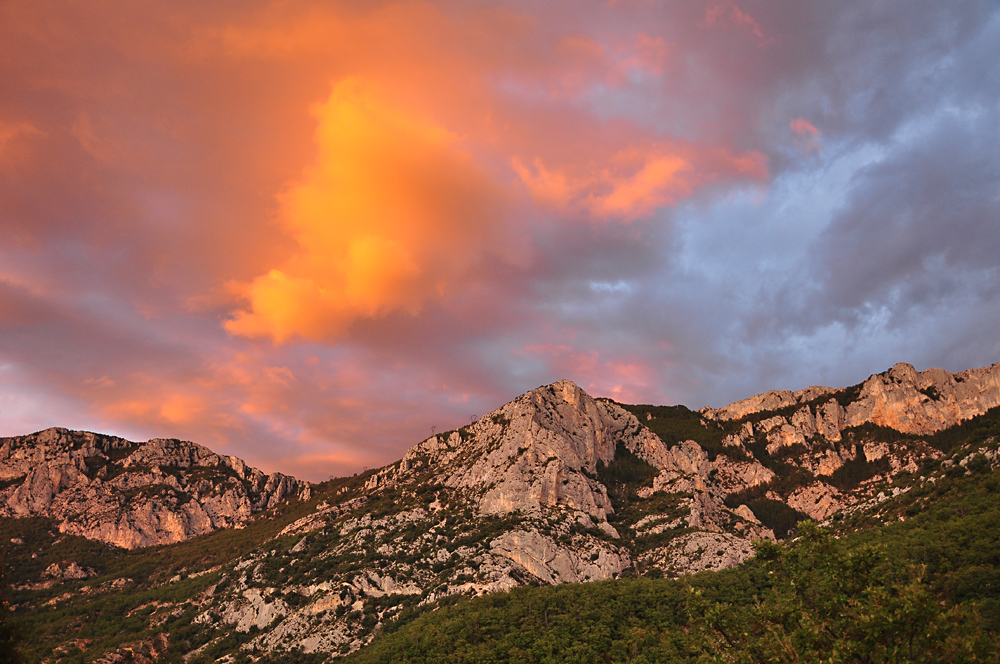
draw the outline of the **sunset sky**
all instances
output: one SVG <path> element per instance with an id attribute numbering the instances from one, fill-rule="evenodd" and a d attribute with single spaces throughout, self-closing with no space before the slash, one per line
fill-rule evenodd
<path id="1" fill-rule="evenodd" d="M 717 406 L 769 389 L 851 385 L 900 361 L 955 371 L 1000 362 L 1000 5 L 988 1 L 609 2 L 203 2 L 0 1 L 0 435 L 20 435 L 51 426 L 96 430 L 132 438 L 182 437 L 257 465 L 315 481 L 389 463 L 432 431 L 455 428 L 534 387 L 568 377 L 592 394 L 626 402 Z"/>

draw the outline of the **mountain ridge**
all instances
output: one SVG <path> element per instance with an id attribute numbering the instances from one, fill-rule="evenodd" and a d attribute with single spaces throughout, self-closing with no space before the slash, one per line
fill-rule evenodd
<path id="1" fill-rule="evenodd" d="M 281 473 L 265 474 L 236 457 L 219 455 L 197 444 L 173 439 L 153 439 L 141 444 L 101 434 L 52 428 L 32 434 L 0 439 L 0 516 L 46 515 L 62 519 L 61 530 L 127 548 L 176 542 L 220 528 L 238 526 L 251 516 L 293 494 L 307 496 L 312 484 Z M 566 404 L 586 401 L 584 413 L 552 406 L 549 417 L 572 417 L 566 426 L 559 422 L 561 438 L 572 442 L 580 431 L 592 431 L 580 444 L 550 446 L 544 456 L 519 457 L 520 466 L 506 469 L 503 481 L 494 476 L 501 457 L 513 459 L 512 441 L 530 441 L 546 428 L 523 422 L 493 450 L 478 449 L 485 454 L 477 463 L 453 471 L 446 483 L 453 488 L 472 489 L 486 475 L 494 484 L 485 489 L 478 508 L 486 515 L 565 504 L 588 515 L 595 525 L 610 532 L 607 491 L 592 479 L 598 462 L 609 463 L 616 448 L 600 437 L 622 437 L 627 450 L 662 471 L 670 465 L 676 473 L 697 475 L 698 452 L 693 446 L 668 446 L 623 408 L 606 399 L 593 399 L 570 380 L 561 380 L 523 394 L 466 428 L 429 438 L 411 447 L 401 460 L 378 471 L 365 489 L 372 490 L 390 474 L 393 481 L 426 457 L 445 463 L 454 462 L 466 434 L 496 436 L 500 423 L 509 424 L 509 410 L 533 395 L 536 408 L 546 406 L 540 391 L 560 392 Z M 744 449 L 747 443 L 763 434 L 770 455 L 785 447 L 816 447 L 808 442 L 819 438 L 838 444 L 842 431 L 872 423 L 909 434 L 928 435 L 1000 405 L 1000 363 L 955 373 L 934 367 L 918 373 L 911 364 L 899 363 L 847 389 L 813 386 L 795 392 L 771 390 L 715 409 L 706 407 L 696 411 L 707 420 L 728 424 L 722 447 Z M 181 485 L 172 467 L 214 468 L 248 485 L 218 496 L 177 503 L 190 487 Z M 151 474 L 133 474 L 113 490 L 150 492 L 161 486 L 169 496 L 134 507 L 115 506 L 100 475 L 120 462 L 119 471 L 149 467 Z M 845 505 L 834 486 L 814 485 L 791 498 L 790 507 L 822 520 Z M 758 463 L 714 464 L 700 475 L 714 471 L 730 478 L 729 493 L 771 481 L 774 473 Z M 817 477 L 827 477 L 858 457 L 857 450 L 828 448 L 810 454 L 805 467 Z M 923 447 L 889 461 L 898 467 L 914 468 L 919 459 L 935 452 Z M 863 451 L 868 462 L 888 456 L 885 447 L 871 443 Z M 662 491 L 672 476 L 666 474 L 654 481 L 652 491 Z M 80 501 L 100 504 L 79 511 L 72 506 Z M 76 438 L 75 448 L 65 437 Z M 545 472 L 532 472 L 541 464 Z"/>
<path id="2" fill-rule="evenodd" d="M 309 484 L 279 473 L 266 474 L 234 456 L 219 455 L 195 443 L 173 439 L 153 439 L 139 444 L 114 436 L 51 428 L 26 436 L 0 438 L 0 517 L 49 516 L 60 520 L 60 531 L 95 539 L 124 548 L 159 545 L 181 541 L 225 527 L 238 527 L 256 513 L 273 506 L 289 495 L 309 495 Z"/>
<path id="3" fill-rule="evenodd" d="M 746 398 L 716 409 L 706 407 L 699 410 L 707 418 L 721 420 L 736 420 L 764 411 L 773 411 L 817 402 L 828 396 L 857 390 L 857 400 L 852 402 L 853 408 L 842 407 L 841 412 L 824 413 L 832 424 L 843 423 L 843 428 L 857 426 L 868 422 L 893 428 L 904 433 L 929 434 L 1000 405 L 1000 363 L 954 373 L 938 368 L 917 372 L 911 364 L 900 362 L 885 372 L 873 375 L 858 385 L 846 388 L 811 386 L 795 392 L 773 390 Z"/>
<path id="4" fill-rule="evenodd" d="M 626 405 L 593 396 L 566 380 L 533 389 L 465 427 L 431 436 L 411 447 L 401 460 L 352 478 L 314 484 L 260 471 L 189 442 L 159 439 L 141 443 L 57 429 L 0 441 L 0 508 L 12 533 L 32 515 L 53 520 L 33 525 L 49 532 L 11 538 L 14 555 L 42 555 L 31 574 L 17 580 L 19 607 L 37 607 L 100 600 L 114 589 L 148 587 L 108 564 L 98 548 L 74 546 L 88 555 L 47 553 L 45 548 L 77 535 L 131 549 L 126 555 L 142 561 L 145 548 L 157 543 L 193 552 L 240 526 L 267 536 L 244 543 L 231 557 L 205 556 L 156 576 L 144 597 L 168 587 L 190 588 L 152 611 L 148 631 L 183 619 L 185 657 L 191 662 L 209 661 L 220 653 L 278 653 L 294 651 L 334 657 L 358 651 L 386 625 L 451 598 L 506 591 L 523 585 L 547 585 L 648 575 L 672 577 L 733 567 L 754 556 L 754 541 L 783 539 L 806 517 L 821 521 L 868 513 L 926 480 L 919 472 L 944 472 L 950 444 L 938 435 L 897 431 L 879 423 L 892 416 L 912 429 L 980 417 L 996 399 L 1000 364 L 959 374 L 917 372 L 900 364 L 851 388 L 790 392 L 792 401 L 758 395 L 752 413 L 745 404 L 722 414 L 676 407 Z M 60 587 L 92 588 L 93 600 L 55 594 Z M 997 453 L 987 449 L 984 463 L 997 465 Z M 184 515 L 202 513 L 210 519 L 184 521 Z M 851 421 L 841 414 L 868 413 Z"/>

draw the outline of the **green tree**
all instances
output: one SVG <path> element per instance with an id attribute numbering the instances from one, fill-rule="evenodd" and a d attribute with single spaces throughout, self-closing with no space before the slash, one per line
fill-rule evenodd
<path id="1" fill-rule="evenodd" d="M 978 629 L 975 613 L 941 605 L 923 579 L 923 569 L 896 562 L 878 547 L 870 546 L 849 549 L 822 528 L 810 522 L 799 523 L 800 540 L 788 548 L 764 541 L 758 545 L 757 556 L 766 575 L 754 602 L 747 606 L 707 602 L 695 588 L 690 590 L 689 608 L 697 648 L 702 652 L 702 661 L 742 663 L 816 662 L 837 663 L 996 661 L 997 644 Z"/>
<path id="2" fill-rule="evenodd" d="M 0 556 L 0 662 L 7 664 L 21 664 L 23 660 L 18 645 L 20 638 L 20 634 L 17 628 L 10 619 L 10 607 L 7 598 L 6 553 Z"/>

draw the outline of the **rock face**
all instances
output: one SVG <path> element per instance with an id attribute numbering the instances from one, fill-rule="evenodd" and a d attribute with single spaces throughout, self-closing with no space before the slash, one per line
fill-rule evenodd
<path id="1" fill-rule="evenodd" d="M 236 527 L 260 511 L 293 496 L 307 497 L 311 489 L 308 484 L 281 474 L 266 475 L 235 457 L 218 455 L 199 445 L 171 439 L 156 439 L 137 444 L 117 437 L 53 428 L 26 436 L 0 439 L 0 517 L 46 516 L 60 520 L 59 530 L 128 549 L 177 542 L 221 528 Z"/>
<path id="2" fill-rule="evenodd" d="M 741 419 L 753 414 L 799 406 L 792 418 L 789 436 L 794 436 L 793 429 L 804 435 L 822 435 L 830 440 L 838 439 L 840 430 L 868 423 L 891 428 L 904 433 L 927 435 L 959 423 L 1000 405 L 1000 362 L 992 366 L 953 373 L 935 367 L 918 373 L 911 364 L 898 363 L 887 372 L 871 376 L 859 386 L 855 394 L 849 394 L 852 388 L 845 390 L 814 386 L 797 392 L 773 391 L 738 401 L 718 409 L 705 408 L 700 412 L 707 418 L 724 421 Z M 839 394 L 849 402 L 845 406 L 835 397 Z"/>
<path id="3" fill-rule="evenodd" d="M 473 505 L 480 515 L 525 514 L 534 518 L 575 522 L 616 539 L 643 536 L 630 522 L 608 521 L 616 512 L 607 487 L 600 480 L 600 469 L 611 464 L 623 449 L 658 471 L 648 486 L 639 489 L 638 499 L 650 500 L 656 495 L 685 495 L 678 514 L 670 514 L 671 529 L 695 529 L 718 533 L 727 532 L 743 542 L 731 559 L 741 560 L 751 553 L 750 541 L 774 535 L 757 522 L 723 505 L 726 495 L 769 481 L 774 474 L 754 459 L 734 461 L 724 456 L 710 457 L 696 442 L 688 441 L 670 448 L 632 414 L 611 401 L 594 399 L 568 380 L 532 390 L 462 430 L 434 436 L 411 448 L 400 463 L 372 478 L 369 489 L 409 482 L 429 472 Z M 498 550 L 524 567 L 531 575 L 546 583 L 611 578 L 632 564 L 627 549 L 611 555 L 597 554 L 596 564 L 580 564 L 574 551 L 561 549 L 538 532 L 510 533 L 507 541 L 497 543 Z M 693 560 L 683 569 L 692 571 L 717 565 L 720 557 L 713 552 L 713 559 Z M 655 512 L 644 515 L 647 519 L 659 517 Z"/>
<path id="4" fill-rule="evenodd" d="M 813 484 L 796 488 L 790 495 L 777 496 L 792 508 L 821 521 L 855 501 L 821 480 L 834 476 L 847 464 L 883 462 L 882 475 L 888 477 L 902 471 L 916 471 L 922 459 L 941 455 L 920 439 L 979 415 L 1000 405 L 1000 364 L 953 374 L 941 369 L 929 369 L 919 373 L 909 364 L 899 363 L 886 372 L 874 375 L 859 385 L 839 390 L 825 387 L 811 387 L 798 392 L 770 392 L 745 399 L 718 409 L 705 408 L 700 411 L 703 416 L 723 424 L 730 432 L 723 443 L 749 452 L 755 443 L 764 445 L 766 452 L 806 471 L 818 480 Z M 864 433 L 864 425 L 874 425 L 906 434 L 891 445 Z M 844 439 L 846 432 L 852 432 L 849 441 Z"/>
<path id="5" fill-rule="evenodd" d="M 906 488 L 890 486 L 900 473 L 916 471 L 925 458 L 942 456 L 927 434 L 1000 405 L 999 365 L 957 374 L 900 365 L 847 390 L 817 387 L 799 392 L 770 392 L 701 414 L 594 399 L 568 380 L 530 391 L 465 428 L 433 436 L 412 447 L 400 461 L 355 479 L 314 487 L 320 494 L 295 507 L 298 511 L 240 558 L 186 575 L 218 575 L 195 596 L 161 612 L 191 610 L 195 624 L 224 633 L 239 632 L 246 651 L 347 654 L 361 648 L 381 626 L 401 611 L 432 605 L 445 597 L 507 591 L 521 585 L 593 581 L 650 572 L 671 576 L 737 565 L 754 554 L 754 540 L 774 539 L 804 514 L 820 521 L 882 501 Z M 233 458 L 173 439 L 139 444 L 107 436 L 53 429 L 30 436 L 0 440 L 0 511 L 7 516 L 47 515 L 61 520 L 60 530 L 130 547 L 177 541 L 220 527 L 239 527 L 253 514 L 292 496 L 307 498 L 312 487 L 283 475 L 266 475 Z M 83 582 L 113 589 L 133 580 L 100 580 L 105 571 L 66 560 L 49 566 L 42 578 L 29 580 L 39 587 Z M 998 466 L 1000 454 L 984 447 L 983 458 Z"/>
<path id="6" fill-rule="evenodd" d="M 612 510 L 605 487 L 595 479 L 598 463 L 608 464 L 614 457 L 617 443 L 623 443 L 631 452 L 640 449 L 640 454 L 663 455 L 666 451 L 662 443 L 624 410 L 595 400 L 569 381 L 562 381 L 527 393 L 464 430 L 430 438 L 407 452 L 399 469 L 403 475 L 412 468 L 434 467 L 446 486 L 466 491 L 477 500 L 479 510 L 487 515 L 518 511 L 538 513 L 544 508 L 565 508 L 580 512 L 602 522 Z"/>

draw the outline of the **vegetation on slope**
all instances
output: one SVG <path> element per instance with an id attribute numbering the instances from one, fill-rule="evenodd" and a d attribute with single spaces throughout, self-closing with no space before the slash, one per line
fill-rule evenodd
<path id="1" fill-rule="evenodd" d="M 508 594 L 487 596 L 428 611 L 406 624 L 390 624 L 371 645 L 347 659 L 352 664 L 387 662 L 682 662 L 705 661 L 754 662 L 817 661 L 842 662 L 903 662 L 996 661 L 1000 646 L 1000 475 L 974 457 L 961 471 L 947 472 L 871 509 L 838 521 L 834 531 L 807 524 L 800 525 L 799 538 L 788 546 L 761 543 L 757 558 L 732 571 L 706 572 L 681 580 L 640 578 L 579 585 L 518 589 Z"/>
<path id="2" fill-rule="evenodd" d="M 759 543 L 755 564 L 768 578 L 749 605 L 708 599 L 699 590 L 693 590 L 689 604 L 690 631 L 695 648 L 710 660 L 730 662 L 969 662 L 994 658 L 999 641 L 996 633 L 985 630 L 976 606 L 941 605 L 919 567 L 898 563 L 883 547 L 839 542 L 828 531 L 811 523 L 802 523 L 798 542 L 788 548 L 769 542 Z"/>
<path id="3" fill-rule="evenodd" d="M 622 503 L 626 502 L 640 487 L 650 485 L 658 473 L 657 469 L 628 450 L 623 444 L 618 443 L 613 461 L 606 464 L 598 460 L 597 471 L 597 476 L 600 482 L 607 488 L 612 501 L 620 501 L 614 504 L 616 508 Z"/>
<path id="4" fill-rule="evenodd" d="M 692 653 L 680 628 L 686 621 L 686 591 L 682 584 L 670 581 L 642 578 L 627 580 L 540 587 L 522 587 L 505 594 L 495 594 L 426 612 L 394 632 L 389 631 L 347 660 L 353 664 L 390 662 L 429 663 L 597 662 L 602 661 L 657 662 L 682 661 Z M 716 578 L 730 580 L 734 575 L 729 573 Z"/>
<path id="5" fill-rule="evenodd" d="M 995 407 L 983 414 L 969 419 L 955 426 L 943 430 L 925 439 L 927 443 L 943 452 L 948 453 L 963 445 L 972 448 L 984 444 L 988 440 L 1000 437 L 1000 407 Z"/>
<path id="6" fill-rule="evenodd" d="M 726 433 L 718 423 L 704 418 L 701 414 L 682 405 L 670 406 L 635 405 L 614 403 L 631 413 L 644 425 L 651 430 L 670 448 L 686 440 L 695 440 L 708 454 L 713 461 L 720 453 L 736 458 L 743 458 L 743 452 L 737 448 L 723 446 L 721 442 Z"/>
<path id="7" fill-rule="evenodd" d="M 1000 408 L 926 440 L 951 456 L 943 461 L 929 460 L 913 475 L 870 481 L 885 471 L 876 462 L 858 461 L 830 481 L 848 487 L 864 482 L 866 495 L 908 486 L 907 492 L 836 516 L 831 529 L 841 540 L 806 525 L 789 548 L 764 545 L 758 558 L 733 571 L 699 574 L 680 581 L 646 578 L 517 590 L 471 600 L 454 597 L 422 605 L 428 594 L 372 600 L 364 607 L 365 633 L 379 632 L 375 642 L 350 657 L 348 662 L 544 662 L 759 661 L 814 660 L 820 650 L 835 661 L 996 661 L 1000 623 L 1000 477 L 983 451 L 995 452 L 1000 431 Z M 59 533 L 54 522 L 43 519 L 0 520 L 0 542 L 10 542 L 7 563 L 15 621 L 30 640 L 21 644 L 27 662 L 87 663 L 126 646 L 168 662 L 181 662 L 192 649 L 203 648 L 188 664 L 209 663 L 230 654 L 238 664 L 261 656 L 240 648 L 261 632 L 237 632 L 232 626 L 194 623 L 198 608 L 189 601 L 221 581 L 227 566 L 246 556 L 260 557 L 257 568 L 267 585 L 306 584 L 381 558 L 374 533 L 367 547 L 349 555 L 330 555 L 339 529 L 273 539 L 285 525 L 314 510 L 320 499 L 338 503 L 359 495 L 368 474 L 322 485 L 309 503 L 292 502 L 238 530 L 222 531 L 178 545 L 127 552 Z M 641 499 L 636 489 L 650 484 L 656 470 L 623 448 L 597 472 L 615 506 L 614 524 L 627 525 L 651 513 L 672 516 L 685 494 L 657 494 Z M 432 571 L 445 577 L 466 564 L 454 547 L 479 545 L 513 526 L 503 519 L 474 519 L 471 512 L 436 512 L 436 534 L 452 542 L 453 557 L 436 562 Z M 443 491 L 430 470 L 417 484 L 392 490 L 362 507 L 373 515 L 394 513 L 402 505 L 427 505 Z M 791 529 L 802 515 L 774 512 L 766 494 L 776 483 L 730 499 L 747 505 L 770 527 Z M 97 572 L 93 579 L 39 584 L 48 565 L 72 560 Z M 753 450 L 775 469 L 788 472 L 793 447 L 777 450 L 772 458 L 756 440 Z M 328 656 L 285 652 L 258 661 L 318 664 Z M 891 435 L 886 430 L 847 431 L 859 440 Z M 297 543 L 304 547 L 295 555 L 308 563 L 292 566 L 290 548 Z M 423 526 L 414 523 L 401 536 L 420 538 Z M 425 554 L 421 550 L 400 551 L 402 563 Z M 0 662 L 2 658 L 8 624 L 0 620 Z M 628 541 L 634 553 L 659 542 Z M 394 611 L 378 612 L 384 601 L 402 602 Z M 681 529 L 648 537 L 676 537 Z M 794 473 L 775 481 L 796 482 Z"/>
<path id="8" fill-rule="evenodd" d="M 183 603 L 220 581 L 219 567 L 252 553 L 291 522 L 315 510 L 316 503 L 335 494 L 351 497 L 363 487 L 367 474 L 316 485 L 312 501 L 290 500 L 250 521 L 245 528 L 221 530 L 177 544 L 128 551 L 72 535 L 60 534 L 55 520 L 44 518 L 0 518 L 0 542 L 5 544 L 7 581 L 13 584 L 7 596 L 13 610 L 12 621 L 23 636 L 19 649 L 27 662 L 56 661 L 68 664 L 89 662 L 120 647 L 138 643 L 140 651 L 148 645 L 159 652 L 163 662 L 182 662 L 182 655 L 219 636 L 213 631 L 193 622 L 196 607 L 177 610 Z M 97 573 L 92 578 L 54 583 L 39 582 L 51 564 L 64 565 L 70 560 Z M 234 651 L 254 634 L 234 634 L 206 649 L 206 662 Z M 54 651 L 52 645 L 64 642 L 68 634 L 74 636 L 75 646 Z M 156 636 L 164 631 L 170 634 L 170 644 L 155 644 Z M 0 657 L 0 662 L 14 661 Z"/>

